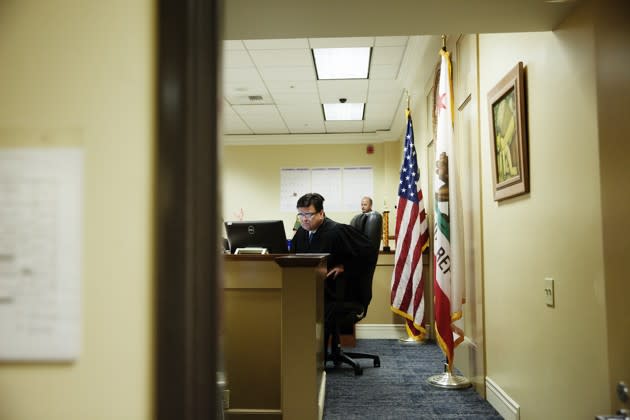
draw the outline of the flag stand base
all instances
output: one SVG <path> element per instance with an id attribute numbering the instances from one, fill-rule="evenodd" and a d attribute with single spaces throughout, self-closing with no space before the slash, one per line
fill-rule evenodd
<path id="1" fill-rule="evenodd" d="M 400 338 L 398 341 L 403 344 L 410 345 L 423 345 L 425 344 L 425 340 L 419 340 L 412 337 L 408 337 L 404 338 Z"/>
<path id="2" fill-rule="evenodd" d="M 432 376 L 427 379 L 428 383 L 436 387 L 452 389 L 460 389 L 467 388 L 471 386 L 471 382 L 466 378 L 462 376 L 453 375 L 449 372 L 445 372 L 445 373 L 437 375 Z"/>

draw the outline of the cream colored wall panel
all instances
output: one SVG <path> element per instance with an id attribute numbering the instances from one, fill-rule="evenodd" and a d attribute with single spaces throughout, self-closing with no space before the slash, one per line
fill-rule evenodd
<path id="1" fill-rule="evenodd" d="M 479 159 L 480 147 L 478 110 L 477 35 L 463 35 L 451 42 L 457 58 L 454 63 L 455 85 L 454 92 L 456 99 L 455 139 L 458 156 L 460 178 L 464 236 L 466 302 L 463 308 L 464 313 L 463 322 L 466 340 L 455 358 L 455 363 L 470 380 L 481 395 L 485 395 L 485 363 L 484 356 L 485 350 L 483 308 L 482 248 L 481 226 L 482 222 L 481 208 L 480 171 Z"/>
<path id="2" fill-rule="evenodd" d="M 591 12 L 588 7 L 582 7 L 555 32 L 500 35 L 480 35 L 479 59 L 480 89 L 482 105 L 486 94 L 516 62 L 522 61 L 526 67 L 531 187 L 530 194 L 496 203 L 493 199 L 490 172 L 490 149 L 487 108 L 480 107 L 483 226 L 487 374 L 520 405 L 523 418 L 592 418 L 593 414 L 609 412 L 609 393 L 608 356 L 604 346 L 606 336 L 600 195 L 599 158 L 597 135 L 594 47 Z M 556 305 L 551 309 L 544 304 L 544 277 L 556 279 Z"/>
<path id="3" fill-rule="evenodd" d="M 391 291 L 391 281 L 394 264 L 394 254 L 380 254 L 373 279 L 372 293 L 373 292 L 372 300 L 369 306 L 367 316 L 361 322 L 361 324 L 399 324 L 403 323 L 403 318 L 395 314 L 391 310 L 391 305 L 390 301 Z"/>
<path id="4" fill-rule="evenodd" d="M 3 64 L 0 73 L 0 128 L 5 133 L 33 133 L 45 145 L 65 144 L 63 132 L 77 133 L 84 155 L 82 326 L 82 348 L 78 361 L 70 364 L 3 364 L 0 368 L 0 418 L 42 420 L 153 419 L 153 328 L 152 229 L 155 84 L 154 1 L 111 2 L 59 0 L 52 2 L 2 2 L 0 17 L 0 56 Z"/>
<path id="5" fill-rule="evenodd" d="M 613 412 L 622 407 L 629 408 L 617 399 L 614 387 L 620 379 L 630 384 L 630 357 L 628 357 L 630 345 L 630 318 L 627 313 L 627 305 L 630 300 L 630 288 L 627 283 L 630 278 L 630 266 L 628 259 L 630 248 L 630 194 L 626 194 L 630 177 L 630 144 L 627 140 L 630 136 L 630 120 L 627 113 L 630 108 L 630 46 L 630 27 L 627 23 L 630 18 L 629 10 L 625 1 L 609 1 L 600 5 L 596 27 L 596 42 L 597 88 L 599 147 L 600 154 L 601 190 L 605 272 L 606 278 L 606 322 L 610 379 L 608 383 L 613 407 L 609 412 Z"/>

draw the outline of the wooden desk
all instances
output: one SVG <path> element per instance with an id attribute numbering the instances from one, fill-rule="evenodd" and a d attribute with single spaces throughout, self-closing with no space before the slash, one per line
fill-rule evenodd
<path id="1" fill-rule="evenodd" d="M 323 357 L 323 288 L 326 269 L 326 257 L 321 255 L 298 256 L 292 255 L 226 255 L 224 259 L 224 329 L 223 333 L 225 365 L 230 402 L 226 415 L 228 420 L 257 418 L 274 419 L 321 419 L 323 412 L 325 377 Z"/>

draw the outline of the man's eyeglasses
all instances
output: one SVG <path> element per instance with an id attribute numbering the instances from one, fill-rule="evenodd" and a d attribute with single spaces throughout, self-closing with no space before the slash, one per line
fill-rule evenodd
<path id="1" fill-rule="evenodd" d="M 305 219 L 310 220 L 314 215 L 320 213 L 318 212 L 308 212 L 304 213 L 297 213 L 297 217 Z"/>

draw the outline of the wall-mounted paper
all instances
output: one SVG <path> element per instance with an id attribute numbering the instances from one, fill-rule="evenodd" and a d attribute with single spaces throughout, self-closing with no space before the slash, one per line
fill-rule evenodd
<path id="1" fill-rule="evenodd" d="M 343 209 L 342 192 L 342 173 L 341 168 L 314 168 L 311 170 L 312 180 L 312 191 L 320 194 L 325 198 L 324 208 L 329 211 L 339 211 Z"/>
<path id="2" fill-rule="evenodd" d="M 361 211 L 361 201 L 362 197 L 367 196 L 373 198 L 373 171 L 372 167 L 345 167 L 343 170 L 343 179 L 344 201 L 343 206 L 345 211 Z"/>
<path id="3" fill-rule="evenodd" d="M 296 203 L 299 197 L 306 193 L 311 192 L 311 171 L 307 168 L 282 168 L 280 178 L 281 182 L 280 189 L 280 207 L 281 211 L 296 211 Z"/>
<path id="4" fill-rule="evenodd" d="M 361 211 L 360 201 L 363 196 L 373 196 L 373 167 L 348 167 L 344 168 L 334 167 L 320 167 L 318 168 L 282 168 L 280 176 L 281 181 L 280 192 L 280 211 L 295 211 L 297 199 L 306 193 L 317 192 L 325 198 L 324 208 L 329 211 Z"/>
<path id="5" fill-rule="evenodd" d="M 80 351 L 80 305 L 82 216 L 82 152 L 75 148 L 13 148 L 0 150 L 0 360 L 66 361 L 76 359 Z"/>

